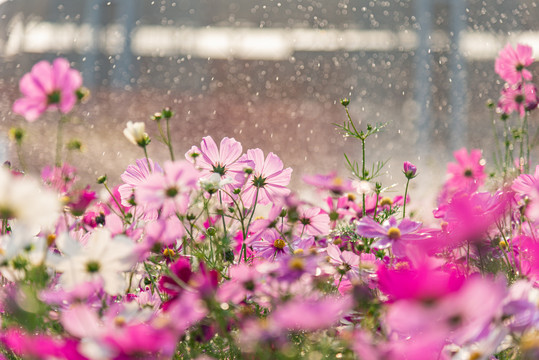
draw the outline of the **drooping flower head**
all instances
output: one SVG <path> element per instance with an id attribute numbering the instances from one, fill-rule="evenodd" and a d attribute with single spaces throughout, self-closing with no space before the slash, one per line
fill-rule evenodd
<path id="1" fill-rule="evenodd" d="M 270 152 L 264 160 L 264 152 L 260 149 L 251 149 L 239 160 L 251 160 L 254 164 L 253 171 L 242 192 L 242 198 L 245 205 L 249 207 L 253 206 L 255 202 L 264 205 L 274 201 L 279 197 L 283 197 L 289 194 L 290 190 L 287 187 L 290 181 L 292 170 L 291 168 L 283 169 L 283 163 L 276 154 Z"/>
<path id="2" fill-rule="evenodd" d="M 13 111 L 25 117 L 27 121 L 33 122 L 47 110 L 53 110 L 57 109 L 64 114 L 70 112 L 77 100 L 77 96 L 76 92 L 82 85 L 82 76 L 77 70 L 71 69 L 68 61 L 63 58 L 56 58 L 51 65 L 48 61 L 41 61 L 33 66 L 31 72 L 24 75 L 20 81 L 19 86 L 21 92 L 24 96 L 16 100 L 13 106 Z"/>
<path id="3" fill-rule="evenodd" d="M 520 82 L 523 80 L 531 80 L 532 76 L 531 72 L 525 68 L 532 64 L 534 60 L 532 56 L 532 47 L 518 43 L 515 50 L 510 44 L 507 44 L 504 49 L 501 50 L 495 64 L 495 71 L 501 78 L 511 84 L 515 84 Z"/>

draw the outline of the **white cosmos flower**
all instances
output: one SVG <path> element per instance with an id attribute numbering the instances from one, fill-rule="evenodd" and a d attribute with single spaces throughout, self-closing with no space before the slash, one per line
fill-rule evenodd
<path id="1" fill-rule="evenodd" d="M 56 221 L 60 213 L 61 207 L 57 194 L 44 188 L 35 180 L 27 176 L 14 176 L 8 169 L 0 168 L 0 217 L 6 217 L 10 219 L 17 219 L 21 224 L 26 226 L 43 227 L 52 226 Z"/>
<path id="2" fill-rule="evenodd" d="M 56 241 L 57 246 L 64 256 L 56 265 L 56 270 L 63 273 L 60 278 L 60 283 L 67 288 L 71 288 L 78 284 L 98 279 L 103 281 L 104 290 L 111 295 L 123 294 L 127 289 L 127 284 L 124 272 L 129 271 L 136 261 L 133 251 L 135 247 L 134 242 L 126 236 L 120 235 L 112 238 L 109 230 L 98 228 L 89 237 L 84 246 L 67 235 L 60 236 Z"/>
<path id="3" fill-rule="evenodd" d="M 128 121 L 125 128 L 123 132 L 126 138 L 132 143 L 136 145 L 142 146 L 146 141 L 148 139 L 148 135 L 145 131 L 145 122 L 134 122 Z"/>

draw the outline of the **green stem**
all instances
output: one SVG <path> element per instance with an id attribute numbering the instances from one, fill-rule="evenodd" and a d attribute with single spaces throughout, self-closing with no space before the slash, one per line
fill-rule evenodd
<path id="1" fill-rule="evenodd" d="M 55 164 L 58 168 L 62 165 L 61 154 L 63 146 L 63 124 L 65 120 L 64 116 L 60 116 L 57 126 L 57 138 L 56 145 Z"/>
<path id="2" fill-rule="evenodd" d="M 17 143 L 16 146 L 17 155 L 19 162 L 20 165 L 23 172 L 26 172 L 26 167 L 24 159 L 22 152 L 22 145 L 19 143 Z"/>
<path id="3" fill-rule="evenodd" d="M 150 173 L 152 172 L 152 170 L 148 155 L 146 147 L 146 145 L 142 146 L 144 153 L 145 157 L 147 161 L 148 168 Z"/>
<path id="4" fill-rule="evenodd" d="M 366 167 L 365 160 L 366 162 L 365 147 L 365 139 L 361 138 L 362 144 L 362 180 L 365 180 L 366 176 Z M 366 195 L 364 192 L 362 195 L 362 210 L 363 216 L 366 216 Z"/>
<path id="5" fill-rule="evenodd" d="M 169 124 L 169 120 L 167 117 L 166 122 L 166 129 L 167 141 L 166 143 L 169 149 L 170 156 L 172 161 L 176 161 L 175 160 L 174 154 L 171 142 L 170 129 Z"/>
<path id="6" fill-rule="evenodd" d="M 499 166 L 501 166 L 502 158 L 502 153 L 500 147 L 500 142 L 497 130 L 495 124 L 494 111 L 493 109 L 490 111 L 491 115 L 491 122 L 494 134 L 495 140 L 496 151 L 495 154 L 495 163 Z M 498 169 L 501 170 L 503 169 Z"/>
<path id="7" fill-rule="evenodd" d="M 405 218 L 405 214 L 407 198 L 408 187 L 409 185 L 410 180 L 408 177 L 405 189 L 404 197 L 403 202 L 403 219 Z"/>

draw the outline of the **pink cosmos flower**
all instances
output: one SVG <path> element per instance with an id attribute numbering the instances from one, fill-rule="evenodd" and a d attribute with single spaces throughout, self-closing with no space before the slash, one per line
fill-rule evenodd
<path id="1" fill-rule="evenodd" d="M 290 253 L 289 247 L 287 243 L 277 231 L 273 229 L 269 229 L 263 233 L 261 238 L 251 243 L 251 246 L 257 257 L 261 257 L 267 259 L 274 259 L 279 258 L 286 254 Z"/>
<path id="2" fill-rule="evenodd" d="M 128 207 L 132 206 L 132 199 L 134 195 L 134 192 L 138 185 L 144 183 L 151 174 L 155 172 L 163 173 L 163 171 L 160 166 L 151 159 L 146 160 L 144 157 L 143 159 L 136 159 L 136 165 L 129 165 L 126 170 L 121 176 L 121 178 L 124 184 L 120 185 L 118 190 L 121 196 L 121 201 L 122 205 Z M 150 168 L 147 166 L 149 161 Z M 144 206 L 144 203 L 139 205 Z"/>
<path id="3" fill-rule="evenodd" d="M 525 112 L 535 109 L 539 101 L 536 85 L 529 83 L 510 86 L 505 86 L 501 93 L 501 96 L 498 103 L 498 108 L 504 113 L 508 115 L 516 111 L 518 112 L 521 118 L 525 116 Z"/>
<path id="4" fill-rule="evenodd" d="M 33 66 L 31 72 L 24 75 L 20 81 L 19 86 L 20 90 L 24 97 L 17 99 L 13 105 L 13 111 L 25 117 L 27 121 L 32 122 L 47 110 L 54 109 L 58 109 L 64 114 L 69 112 L 73 107 L 77 100 L 76 92 L 82 85 L 82 76 L 77 70 L 71 69 L 68 61 L 63 58 L 58 58 L 54 60 L 52 65 L 46 61 L 41 61 Z"/>
<path id="5" fill-rule="evenodd" d="M 389 296 L 390 300 L 394 301 L 402 299 L 413 299 L 429 303 L 439 299 L 450 293 L 459 290 L 464 281 L 464 277 L 454 271 L 445 271 L 434 269 L 426 264 L 423 264 L 417 268 L 402 267 L 394 269 L 390 269 L 385 266 L 380 266 L 377 270 L 379 289 Z"/>
<path id="6" fill-rule="evenodd" d="M 242 145 L 233 138 L 226 137 L 221 140 L 219 149 L 211 136 L 203 137 L 200 148 L 193 146 L 185 155 L 186 159 L 195 165 L 202 173 L 201 179 L 207 179 L 213 174 L 217 174 L 222 178 L 227 177 L 234 180 L 235 185 L 242 185 L 245 175 L 244 168 L 253 166 L 252 162 L 238 161 L 242 155 Z M 198 154 L 200 156 L 193 157 L 194 154 Z"/>
<path id="7" fill-rule="evenodd" d="M 459 290 L 448 294 L 434 303 L 426 303 L 413 300 L 400 300 L 390 306 L 386 318 L 386 323 L 392 332 L 402 337 L 413 337 L 428 333 L 438 333 L 444 339 L 449 339 L 458 344 L 462 344 L 468 341 L 475 341 L 484 334 L 487 327 L 498 314 L 507 291 L 504 281 L 490 279 L 473 276 L 466 280 Z"/>
<path id="8" fill-rule="evenodd" d="M 462 148 L 452 153 L 457 161 L 456 163 L 449 163 L 447 166 L 447 173 L 449 178 L 446 182 L 438 200 L 442 204 L 454 195 L 453 194 L 459 191 L 463 191 L 467 193 L 471 193 L 477 190 L 484 182 L 486 178 L 486 175 L 484 171 L 485 164 L 482 160 L 482 155 L 480 150 L 474 148 L 469 154 L 465 148 Z"/>
<path id="9" fill-rule="evenodd" d="M 403 165 L 403 172 L 406 177 L 406 178 L 411 179 L 415 177 L 416 176 L 417 168 L 416 166 L 411 163 L 407 161 L 405 161 Z"/>
<path id="10" fill-rule="evenodd" d="M 303 234 L 304 233 L 310 235 L 327 235 L 330 229 L 329 222 L 330 224 L 330 219 L 328 215 L 323 212 L 320 208 L 307 208 L 301 207 L 297 210 L 298 212 L 299 226 L 298 230 Z"/>
<path id="11" fill-rule="evenodd" d="M 327 328 L 337 323 L 344 313 L 352 308 L 353 302 L 351 297 L 326 297 L 328 298 L 317 299 L 309 298 L 305 299 L 297 298 L 287 303 L 281 305 L 272 313 L 271 318 L 275 323 L 279 327 L 290 330 L 297 330 L 314 331 Z"/>
<path id="12" fill-rule="evenodd" d="M 315 186 L 318 190 L 328 190 L 332 193 L 336 195 L 342 195 L 343 193 L 350 192 L 354 190 L 351 180 L 342 178 L 338 176 L 336 172 L 332 172 L 326 175 L 319 174 L 311 176 L 304 176 L 303 181 L 308 184 Z"/>
<path id="13" fill-rule="evenodd" d="M 74 184 L 78 179 L 76 172 L 76 168 L 65 163 L 60 167 L 51 167 L 47 166 L 42 169 L 41 176 L 43 182 L 51 188 L 63 194 L 69 192 Z"/>
<path id="14" fill-rule="evenodd" d="M 235 266 L 230 267 L 229 274 L 230 272 L 230 280 L 224 282 L 218 290 L 217 297 L 220 302 L 229 302 L 238 303 L 257 292 L 260 286 L 260 282 L 262 275 L 256 268 L 245 264 L 240 264 Z"/>
<path id="15" fill-rule="evenodd" d="M 135 202 L 145 204 L 147 210 L 162 210 L 161 215 L 165 217 L 179 212 L 180 214 L 185 213 L 188 207 L 189 203 L 190 192 L 196 189 L 199 176 L 199 172 L 190 164 L 186 160 L 173 162 L 169 161 L 164 164 L 164 173 L 160 173 L 156 172 L 151 174 L 144 183 L 140 184 L 135 190 Z"/>
<path id="16" fill-rule="evenodd" d="M 495 71 L 501 78 L 511 84 L 515 84 L 524 80 L 532 80 L 532 75 L 530 71 L 525 68 L 532 64 L 534 60 L 532 56 L 532 47 L 525 45 L 519 44 L 518 43 L 515 50 L 509 43 L 499 53 L 499 55 L 495 62 Z"/>
<path id="17" fill-rule="evenodd" d="M 397 220 L 393 217 L 382 224 L 380 224 L 368 216 L 360 220 L 358 224 L 357 231 L 361 236 L 369 238 L 377 238 L 378 240 L 373 243 L 371 247 L 383 249 L 392 246 L 392 249 L 395 255 L 402 256 L 405 254 L 405 246 L 408 241 L 413 240 L 419 240 L 425 237 L 425 236 L 416 232 L 421 227 L 421 223 L 412 221 L 406 218 L 401 220 L 401 222 L 397 224 Z"/>
<path id="18" fill-rule="evenodd" d="M 256 202 L 262 205 L 268 204 L 279 197 L 283 197 L 289 194 L 290 190 L 286 187 L 290 181 L 292 170 L 290 167 L 283 170 L 283 164 L 279 157 L 271 152 L 267 156 L 264 160 L 264 152 L 260 149 L 249 149 L 247 153 L 240 158 L 240 161 L 251 160 L 254 164 L 253 174 L 248 179 L 241 196 L 246 207 L 252 207 Z"/>

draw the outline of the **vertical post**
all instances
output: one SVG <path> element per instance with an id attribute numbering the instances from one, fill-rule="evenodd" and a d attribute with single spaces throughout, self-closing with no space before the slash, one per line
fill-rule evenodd
<path id="1" fill-rule="evenodd" d="M 451 40 L 450 59 L 450 74 L 451 80 L 450 93 L 451 112 L 450 141 L 449 148 L 456 150 L 467 144 L 467 132 L 468 128 L 467 119 L 467 95 L 466 72 L 466 64 L 461 53 L 461 37 L 465 27 L 465 0 L 448 0 L 450 8 L 450 36 Z"/>
<path id="2" fill-rule="evenodd" d="M 431 146 L 430 141 L 430 124 L 431 118 L 430 113 L 431 91 L 431 62 L 430 47 L 431 43 L 430 39 L 432 32 L 432 0 L 415 0 L 415 12 L 417 21 L 419 26 L 418 37 L 418 45 L 415 54 L 415 99 L 417 106 L 417 123 L 418 137 L 416 141 L 418 149 L 422 154 L 428 154 Z"/>
<path id="3" fill-rule="evenodd" d="M 87 0 L 84 2 L 83 25 L 89 28 L 90 36 L 90 42 L 84 51 L 82 57 L 82 73 L 85 86 L 91 89 L 96 86 L 98 74 L 96 74 L 95 69 L 100 51 L 101 8 L 101 0 Z"/>
<path id="4" fill-rule="evenodd" d="M 112 85 L 116 87 L 125 87 L 130 83 L 133 58 L 131 44 L 131 34 L 134 28 L 137 2 L 130 0 L 117 0 L 117 22 L 122 28 L 122 30 L 124 37 L 123 47 L 119 49 L 115 63 L 115 67 L 113 74 Z"/>

